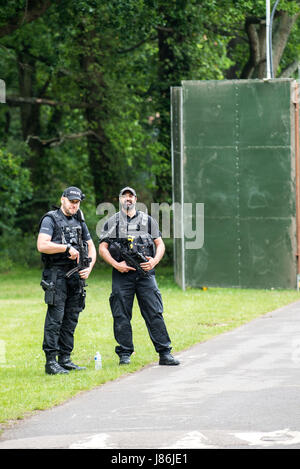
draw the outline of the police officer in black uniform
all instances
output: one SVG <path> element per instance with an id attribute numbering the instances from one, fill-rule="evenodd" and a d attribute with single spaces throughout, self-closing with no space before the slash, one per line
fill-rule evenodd
<path id="1" fill-rule="evenodd" d="M 38 251 L 42 253 L 42 258 L 44 265 L 41 284 L 45 292 L 45 301 L 48 306 L 45 322 L 44 331 L 43 349 L 46 356 L 45 370 L 47 374 L 60 374 L 67 373 L 71 370 L 85 369 L 73 363 L 70 358 L 74 343 L 74 333 L 77 325 L 79 314 L 85 307 L 85 281 L 88 277 L 96 260 L 96 251 L 82 213 L 80 209 L 80 202 L 84 199 L 84 195 L 78 187 L 69 187 L 62 194 L 60 208 L 46 213 L 41 219 L 37 244 Z M 68 278 L 65 274 L 78 265 L 79 259 L 79 247 L 80 237 L 90 260 L 90 266 L 75 272 Z"/>
<path id="2" fill-rule="evenodd" d="M 129 187 L 124 187 L 119 194 L 121 210 L 109 219 L 104 226 L 100 236 L 99 254 L 104 260 L 113 267 L 112 278 L 112 292 L 110 298 L 110 303 L 114 325 L 114 335 L 118 344 L 115 349 L 121 365 L 130 363 L 130 357 L 134 350 L 131 323 L 133 301 L 136 294 L 141 313 L 145 321 L 149 334 L 154 346 L 160 357 L 159 365 L 178 365 L 179 361 L 171 355 L 171 343 L 163 317 L 163 305 L 161 295 L 156 282 L 154 269 L 164 255 L 165 247 L 156 221 L 145 213 L 141 211 L 137 211 L 135 207 L 137 199 L 135 190 Z M 129 238 L 145 256 L 145 260 L 139 264 L 148 276 L 141 275 L 138 270 L 127 264 L 116 247 Z"/>

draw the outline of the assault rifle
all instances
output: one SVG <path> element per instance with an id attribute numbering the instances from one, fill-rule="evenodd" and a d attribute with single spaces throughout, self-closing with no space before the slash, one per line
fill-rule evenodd
<path id="1" fill-rule="evenodd" d="M 135 268 L 138 273 L 145 277 L 149 277 L 149 274 L 145 271 L 143 269 L 139 264 L 143 262 L 148 262 L 148 260 L 143 253 L 139 252 L 133 244 L 133 237 L 128 237 L 128 239 L 121 242 L 114 241 L 112 244 L 118 251 L 121 259 L 126 261 L 127 265 Z"/>
<path id="2" fill-rule="evenodd" d="M 75 267 L 68 271 L 65 275 L 65 277 L 69 278 L 73 273 L 78 272 L 86 268 L 88 268 L 92 260 L 92 258 L 88 257 L 88 254 L 87 249 L 83 242 L 82 237 L 82 231 L 81 227 L 77 227 L 77 234 L 79 257 L 79 261 L 76 267 Z"/>

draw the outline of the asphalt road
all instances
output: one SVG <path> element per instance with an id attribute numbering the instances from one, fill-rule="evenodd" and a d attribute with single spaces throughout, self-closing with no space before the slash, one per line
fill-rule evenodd
<path id="1" fill-rule="evenodd" d="M 18 423 L 5 431 L 0 438 L 0 449 L 128 449 L 186 449 L 190 448 L 235 449 L 279 448 L 286 449 L 300 449 L 300 301 L 267 314 L 243 326 L 174 355 L 180 359 L 181 366 L 169 367 L 153 364 L 140 371 L 81 394 L 61 405 L 38 413 Z"/>

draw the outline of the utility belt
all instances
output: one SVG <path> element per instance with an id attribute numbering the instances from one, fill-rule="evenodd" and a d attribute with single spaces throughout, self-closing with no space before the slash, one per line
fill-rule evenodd
<path id="1" fill-rule="evenodd" d="M 48 269 L 56 266 L 61 268 L 62 269 L 69 269 L 75 266 L 76 262 L 70 259 L 67 254 L 63 253 L 55 254 L 48 254 L 42 253 L 42 254 L 41 258 L 45 269 Z M 75 245 L 74 248 L 78 249 Z"/>
<path id="2" fill-rule="evenodd" d="M 44 262 L 44 269 L 51 269 L 55 268 L 65 272 L 67 272 L 71 269 L 77 265 L 77 263 L 76 261 L 62 262 L 54 262 L 47 260 L 48 261 Z"/>

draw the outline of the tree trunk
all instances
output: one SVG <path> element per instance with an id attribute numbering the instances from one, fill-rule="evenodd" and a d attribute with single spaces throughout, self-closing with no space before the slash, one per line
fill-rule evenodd
<path id="1" fill-rule="evenodd" d="M 20 96 L 23 98 L 28 98 L 36 94 L 36 75 L 35 62 L 33 58 L 26 54 L 24 50 L 18 53 L 18 71 Z M 29 135 L 40 135 L 40 105 L 24 102 L 20 104 L 20 110 L 21 124 L 23 140 L 26 141 Z M 37 150 L 33 143 L 33 147 L 30 146 L 33 151 Z M 38 153 L 42 150 L 38 147 Z"/>
<path id="2" fill-rule="evenodd" d="M 106 149 L 109 142 L 104 129 L 104 123 L 109 113 L 106 107 L 105 101 L 106 87 L 99 63 L 99 57 L 94 49 L 93 40 L 95 35 L 94 31 L 90 31 L 88 34 L 84 33 L 85 39 L 82 45 L 82 36 L 78 39 L 81 41 L 82 53 L 80 59 L 80 63 L 85 79 L 83 93 L 87 104 L 92 104 L 97 102 L 97 106 L 86 107 L 85 115 L 89 129 L 93 131 L 87 138 L 88 143 L 89 163 L 94 187 L 96 204 L 111 200 L 116 194 L 112 193 L 114 185 L 112 181 L 116 179 L 113 174 L 116 165 L 111 160 L 110 154 Z"/>
<path id="3" fill-rule="evenodd" d="M 180 31 L 182 28 L 177 23 L 176 15 L 170 15 L 167 5 L 161 5 L 160 10 L 164 19 L 164 27 L 158 27 L 158 105 L 160 116 L 160 126 L 159 139 L 165 148 L 163 156 L 168 162 L 168 170 L 160 174 L 156 182 L 158 187 L 154 196 L 157 201 L 166 201 L 170 197 L 172 184 L 171 175 L 171 160 L 170 156 L 171 152 L 170 127 L 170 86 L 180 86 L 181 81 L 189 77 L 190 65 L 190 61 L 184 46 L 185 38 Z M 180 50 L 180 54 L 175 53 L 176 48 Z"/>
<path id="4" fill-rule="evenodd" d="M 249 49 L 249 58 L 241 73 L 240 78 L 244 79 L 251 78 L 259 78 L 261 79 L 266 77 L 266 25 L 264 20 L 258 18 L 252 17 L 246 19 L 245 28 L 248 37 Z M 287 12 L 279 11 L 275 16 L 273 23 L 272 46 L 273 71 L 274 77 L 276 77 L 279 65 L 293 27 L 300 14 L 296 14 L 293 16 L 289 16 Z"/>
<path id="5" fill-rule="evenodd" d="M 293 27 L 295 23 L 299 17 L 299 13 L 291 17 L 288 13 L 283 11 L 278 11 L 278 25 L 273 35 L 273 63 L 274 77 L 276 76 L 277 72 L 284 50 L 286 46 Z"/>
<path id="6" fill-rule="evenodd" d="M 18 221 L 18 226 L 25 232 L 32 229 L 32 226 L 37 224 L 41 214 L 49 209 L 49 201 L 44 193 L 46 188 L 49 183 L 47 173 L 41 163 L 44 157 L 44 150 L 43 146 L 39 140 L 29 138 L 31 135 L 36 136 L 40 136 L 41 132 L 40 117 L 40 105 L 23 102 L 20 105 L 20 114 L 22 134 L 23 140 L 28 142 L 30 150 L 29 156 L 26 160 L 26 166 L 30 171 L 30 177 L 34 191 L 34 195 L 32 201 L 24 202 L 17 217 Z M 17 53 L 18 65 L 19 91 L 20 96 L 26 98 L 39 95 L 36 82 L 36 67 L 35 60 L 27 52 L 25 48 Z M 42 188 L 45 188 L 42 194 Z M 40 192 L 36 191 L 37 187 Z"/>

